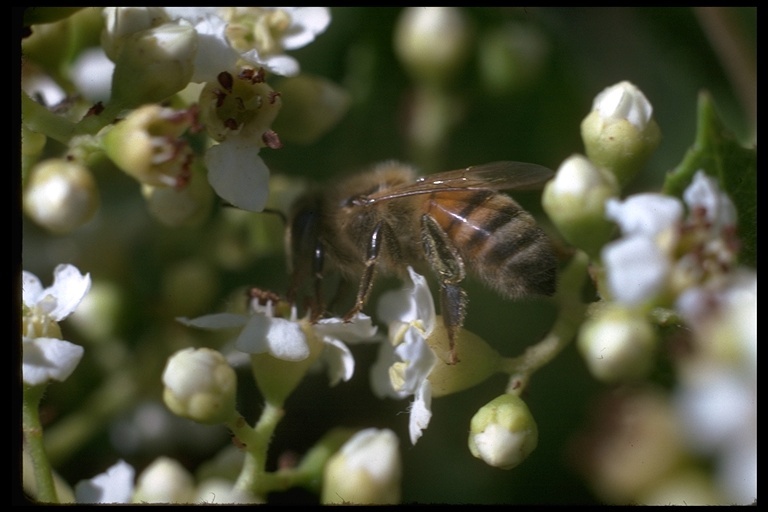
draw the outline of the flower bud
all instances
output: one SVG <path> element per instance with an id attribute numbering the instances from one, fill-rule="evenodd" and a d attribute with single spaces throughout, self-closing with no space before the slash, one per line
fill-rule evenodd
<path id="1" fill-rule="evenodd" d="M 400 490 L 402 467 L 397 436 L 390 430 L 366 429 L 352 436 L 327 463 L 324 470 L 324 479 L 321 500 L 322 504 L 398 504 L 401 496 Z"/>
<path id="2" fill-rule="evenodd" d="M 455 340 L 455 351 L 460 363 L 454 364 L 447 364 L 450 359 L 449 338 L 445 327 L 439 314 L 436 318 L 435 327 L 426 341 L 432 350 L 437 356 L 437 361 L 430 372 L 428 378 L 432 387 L 432 397 L 438 397 L 454 393 L 467 389 L 484 381 L 499 370 L 501 359 L 500 355 L 480 337 L 464 328 L 460 329 Z"/>
<path id="3" fill-rule="evenodd" d="M 126 108 L 132 108 L 147 103 L 159 102 L 180 91 L 190 82 L 194 69 L 194 60 L 197 49 L 197 35 L 193 27 L 174 23 L 167 23 L 160 26 L 130 34 L 125 41 L 116 60 L 112 83 L 111 100 Z"/>
<path id="4" fill-rule="evenodd" d="M 469 447 L 472 454 L 492 466 L 502 469 L 512 469 L 521 463 L 536 448 L 538 441 L 538 431 L 536 423 L 530 411 L 525 403 L 519 396 L 511 394 L 505 394 L 498 397 L 479 409 L 472 419 L 470 424 Z"/>
<path id="5" fill-rule="evenodd" d="M 179 351 L 169 358 L 163 373 L 164 393 L 164 401 L 167 407 L 177 415 L 205 424 L 216 424 L 228 422 L 235 415 L 236 375 L 222 354 L 214 350 L 203 348 L 199 349 L 190 348 Z"/>
<path id="6" fill-rule="evenodd" d="M 185 140 L 181 138 L 182 134 L 191 127 L 192 117 L 190 112 L 173 110 L 155 105 L 145 105 L 133 111 L 122 121 L 108 128 L 102 139 L 104 149 L 108 157 L 121 169 L 142 183 L 158 187 L 172 187 L 183 188 L 189 180 L 190 174 L 189 167 L 193 153 Z"/>
<path id="7" fill-rule="evenodd" d="M 176 460 L 165 457 L 158 457 L 138 476 L 133 498 L 133 503 L 191 503 L 195 492 L 193 476 Z"/>
<path id="8" fill-rule="evenodd" d="M 611 174 L 594 166 L 588 159 L 580 155 L 573 155 L 564 161 L 559 168 L 553 180 L 549 181 L 545 187 L 542 198 L 543 207 L 560 232 L 568 242 L 585 251 L 592 257 L 599 255 L 599 250 L 609 239 L 614 229 L 614 225 L 605 218 L 605 200 L 620 193 L 615 177 Z"/>
<path id="9" fill-rule="evenodd" d="M 33 167 L 24 190 L 23 201 L 24 210 L 28 216 L 40 225 L 55 233 L 66 234 L 86 223 L 92 218 L 99 205 L 99 196 L 95 181 L 89 169 L 79 163 L 58 159 L 48 159 Z"/>
<path id="10" fill-rule="evenodd" d="M 599 380 L 609 383 L 626 382 L 642 378 L 650 371 L 655 355 L 656 335 L 648 320 L 640 313 L 615 304 L 600 304 L 600 306 L 593 308 L 592 315 L 584 322 L 578 335 L 578 347 L 592 375 Z"/>
<path id="11" fill-rule="evenodd" d="M 351 98 L 347 91 L 327 79 L 317 76 L 303 74 L 298 76 L 281 80 L 278 85 L 283 103 L 279 117 L 275 120 L 274 128 L 280 135 L 282 139 L 291 140 L 303 144 L 310 144 L 316 141 L 333 127 L 347 111 L 351 102 Z"/>
<path id="12" fill-rule="evenodd" d="M 587 156 L 596 166 L 606 168 L 615 174 L 622 187 L 633 178 L 659 144 L 660 138 L 660 131 L 656 121 L 652 117 L 653 108 L 640 89 L 629 82 L 624 81 L 606 89 L 596 96 L 591 113 L 582 121 L 581 132 Z"/>
<path id="13" fill-rule="evenodd" d="M 469 45 L 470 34 L 469 27 L 461 9 L 454 7 L 406 7 L 399 18 L 395 31 L 394 47 L 397 54 L 404 65 L 417 81 L 429 83 L 441 84 L 452 78 L 465 64 L 469 53 Z"/>

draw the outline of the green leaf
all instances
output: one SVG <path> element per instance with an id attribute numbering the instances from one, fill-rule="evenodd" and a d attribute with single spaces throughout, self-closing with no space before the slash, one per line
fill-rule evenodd
<path id="1" fill-rule="evenodd" d="M 724 126 L 717 113 L 711 97 L 706 91 L 699 94 L 697 131 L 694 144 L 688 151 L 680 164 L 668 174 L 664 186 L 664 193 L 680 197 L 698 170 L 703 170 L 708 175 L 717 179 L 721 187 L 729 196 L 737 209 L 739 220 L 739 235 L 742 245 L 740 256 L 741 263 L 756 266 L 756 204 L 757 194 L 756 171 L 756 149 L 743 147 Z"/>

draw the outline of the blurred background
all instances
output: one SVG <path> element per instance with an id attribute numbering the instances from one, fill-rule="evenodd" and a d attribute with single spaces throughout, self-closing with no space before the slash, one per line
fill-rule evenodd
<path id="1" fill-rule="evenodd" d="M 598 92 L 624 79 L 635 83 L 652 103 L 663 141 L 645 169 L 625 193 L 660 190 L 664 175 L 679 163 L 695 137 L 697 95 L 709 91 L 726 126 L 746 145 L 756 145 L 756 8 L 461 8 L 469 33 L 465 57 L 452 77 L 440 85 L 448 107 L 434 119 L 422 107 L 422 87 L 396 53 L 394 44 L 401 8 L 332 8 L 332 24 L 312 45 L 290 53 L 301 62 L 302 72 L 329 79 L 349 93 L 349 110 L 333 129 L 313 141 L 294 139 L 275 122 L 285 147 L 260 152 L 273 174 L 274 207 L 283 207 L 304 183 L 328 183 L 387 158 L 410 161 L 427 174 L 501 159 L 534 162 L 556 169 L 572 153 L 584 153 L 578 128 Z M 135 181 L 106 164 L 95 170 L 102 205 L 94 220 L 68 236 L 56 237 L 22 218 L 22 265 L 49 286 L 54 266 L 67 261 L 92 276 L 94 301 L 87 314 L 79 312 L 63 325 L 64 338 L 87 348 L 81 365 L 66 383 L 50 386 L 42 406 L 55 466 L 70 484 L 90 477 L 122 458 L 140 470 L 160 454 L 175 457 L 192 471 L 231 441 L 224 427 L 200 427 L 188 421 L 167 417 L 161 398 L 160 376 L 168 355 L 186 346 L 221 346 L 227 339 L 181 326 L 173 318 L 222 311 L 252 285 L 285 293 L 287 281 L 280 219 L 273 215 L 250 213 L 217 206 L 205 221 L 193 226 L 167 227 L 152 217 Z M 539 425 L 539 447 L 521 466 L 509 471 L 495 469 L 472 457 L 466 445 L 470 419 L 477 409 L 501 393 L 507 381 L 501 376 L 469 390 L 432 401 L 432 422 L 416 446 L 409 445 L 407 401 L 378 400 L 369 392 L 368 369 L 377 355 L 375 347 L 353 347 L 357 363 L 354 379 L 329 389 L 325 374 L 311 375 L 289 399 L 271 449 L 271 467 L 294 454 L 298 457 L 332 426 L 392 428 L 400 437 L 404 461 L 403 502 L 591 504 L 605 502 L 607 495 L 596 491 L 584 462 L 590 437 L 596 435 L 594 411 L 625 391 L 600 385 L 591 378 L 573 346 L 534 376 L 524 397 Z M 545 333 L 556 315 L 547 301 L 505 301 L 475 282 L 467 284 L 470 301 L 466 326 L 507 356 L 516 356 Z M 257 417 L 262 402 L 246 370 L 238 373 L 241 411 L 251 420 Z M 294 490 L 270 497 L 274 503 L 314 503 L 318 498 L 304 491 Z M 535 193 L 516 196 L 549 229 Z M 439 133 L 438 144 L 424 142 L 430 129 Z M 381 281 L 370 303 L 386 288 L 397 283 Z M 269 84 L 278 91 L 282 90 L 277 76 Z"/>

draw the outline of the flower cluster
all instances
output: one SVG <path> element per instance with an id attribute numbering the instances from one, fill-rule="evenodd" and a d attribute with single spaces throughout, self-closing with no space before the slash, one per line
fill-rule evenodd
<path id="1" fill-rule="evenodd" d="M 41 29 L 25 41 L 25 65 L 29 69 L 24 84 L 25 154 L 29 154 L 25 180 L 24 209 L 39 225 L 59 233 L 68 233 L 88 222 L 98 208 L 98 194 L 90 168 L 96 154 L 105 154 L 115 166 L 142 183 L 150 211 L 162 222 L 173 226 L 199 223 L 210 209 L 212 190 L 227 203 L 250 211 L 261 211 L 267 202 L 270 171 L 259 152 L 263 148 L 278 149 L 283 145 L 272 127 L 282 106 L 281 93 L 272 89 L 267 80 L 273 75 L 301 78 L 317 89 L 314 102 L 300 102 L 306 119 L 315 118 L 314 109 L 323 114 L 322 122 L 311 121 L 298 129 L 319 136 L 341 117 L 348 103 L 335 85 L 320 78 L 300 76 L 299 62 L 284 52 L 310 44 L 330 24 L 330 10 L 323 7 L 214 8 L 106 7 L 100 10 L 84 9 L 82 18 L 98 13 L 101 20 L 87 19 L 87 23 L 101 22 L 100 47 L 82 48 L 66 84 L 57 84 L 33 63 L 46 61 L 47 32 Z M 66 157 L 38 162 L 46 135 L 68 146 Z M 48 108 L 64 103 L 74 105 L 60 109 L 65 115 L 53 114 Z M 333 103 L 320 99 L 324 93 L 338 98 Z M 81 98 L 95 98 L 96 104 L 86 105 Z M 209 142 L 199 140 L 201 130 L 207 135 Z M 43 106 L 33 102 L 32 97 L 44 99 Z M 108 80 L 92 80 L 94 76 L 112 78 Z M 77 90 L 66 90 L 71 83 Z"/>

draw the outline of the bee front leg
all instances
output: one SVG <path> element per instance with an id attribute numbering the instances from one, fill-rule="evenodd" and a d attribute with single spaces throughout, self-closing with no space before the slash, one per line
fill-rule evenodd
<path id="1" fill-rule="evenodd" d="M 425 214 L 421 220 L 421 229 L 422 241 L 427 261 L 435 273 L 440 283 L 440 309 L 449 338 L 450 356 L 450 364 L 456 364 L 458 360 L 455 348 L 455 338 L 464 321 L 467 302 L 466 292 L 459 286 L 465 277 L 464 263 L 456 248 L 442 228 L 432 216 Z"/>
<path id="2" fill-rule="evenodd" d="M 375 275 L 376 265 L 383 246 L 386 243 L 390 251 L 398 252 L 396 240 L 394 237 L 394 233 L 390 225 L 382 221 L 377 224 L 373 230 L 369 239 L 364 271 L 361 277 L 354 307 L 345 315 L 343 320 L 348 323 L 357 313 L 361 311 L 367 300 L 373 285 Z"/>

